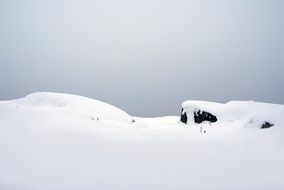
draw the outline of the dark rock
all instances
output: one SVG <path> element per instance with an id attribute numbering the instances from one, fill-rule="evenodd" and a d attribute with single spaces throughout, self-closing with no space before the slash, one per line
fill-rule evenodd
<path id="1" fill-rule="evenodd" d="M 187 116 L 186 111 L 185 113 L 183 107 L 181 111 L 181 116 L 180 121 L 183 123 L 187 124 Z"/>
<path id="2" fill-rule="evenodd" d="M 217 117 L 210 113 L 203 111 L 197 110 L 199 111 L 195 111 L 194 113 L 194 117 L 195 123 L 201 124 L 199 123 L 202 123 L 204 121 L 215 122 L 217 121 Z"/>
<path id="3" fill-rule="evenodd" d="M 197 110 L 199 111 L 194 111 L 194 122 L 198 124 L 199 124 L 205 121 L 214 122 L 218 121 L 217 120 L 217 117 L 210 113 L 203 111 Z M 188 118 L 186 113 L 182 107 L 180 121 L 186 124 L 187 124 Z"/>
<path id="4" fill-rule="evenodd" d="M 270 123 L 266 121 L 262 124 L 261 129 L 269 128 L 275 125 Z"/>

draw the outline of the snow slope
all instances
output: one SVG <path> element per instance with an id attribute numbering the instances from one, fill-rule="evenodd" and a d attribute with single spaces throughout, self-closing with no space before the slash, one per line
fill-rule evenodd
<path id="1" fill-rule="evenodd" d="M 0 190 L 91 190 L 95 189 L 104 190 L 186 190 L 190 189 L 207 190 L 225 190 L 229 189 L 238 190 L 282 190 L 284 186 L 283 178 L 284 174 L 284 136 L 282 111 L 284 106 L 243 102 L 236 102 L 228 103 L 230 108 L 224 108 L 224 111 L 232 111 L 226 116 L 222 109 L 215 106 L 228 107 L 225 105 L 212 103 L 213 107 L 205 102 L 190 102 L 196 106 L 213 111 L 224 118 L 211 125 L 204 123 L 197 125 L 186 125 L 179 122 L 179 117 L 143 118 L 135 118 L 135 122 L 131 123 L 132 117 L 117 108 L 94 100 L 71 95 L 47 93 L 37 93 L 18 100 L 0 102 Z M 268 118 L 277 124 L 269 129 L 262 130 L 257 127 L 249 127 L 245 125 L 251 116 L 251 112 L 265 116 L 271 112 L 277 113 Z M 94 117 L 98 116 L 103 119 L 95 120 L 90 119 L 90 115 Z M 200 132 L 201 127 L 206 133 Z"/>
<path id="2" fill-rule="evenodd" d="M 195 110 L 200 110 L 208 112 L 216 116 L 218 119 L 217 125 L 221 125 L 234 123 L 238 122 L 242 126 L 247 126 L 256 127 L 260 128 L 265 121 L 270 122 L 275 125 L 284 125 L 284 106 L 282 105 L 263 103 L 251 101 L 231 101 L 225 104 L 216 103 L 212 102 L 198 101 L 185 101 L 182 105 L 184 112 L 186 112 L 189 118 L 188 124 L 194 124 L 193 114 Z"/>
<path id="3" fill-rule="evenodd" d="M 0 102 L 0 106 L 16 107 L 21 109 L 38 111 L 47 112 L 51 112 L 62 113 L 74 116 L 87 118 L 93 120 L 107 120 L 119 122 L 126 122 L 131 123 L 132 117 L 125 112 L 113 106 L 103 102 L 89 98 L 84 97 L 80 96 L 60 93 L 38 92 L 39 93 L 34 93 L 20 99 L 9 101 Z"/>

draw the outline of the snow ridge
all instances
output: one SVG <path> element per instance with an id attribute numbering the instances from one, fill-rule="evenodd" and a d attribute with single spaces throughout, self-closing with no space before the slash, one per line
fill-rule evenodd
<path id="1" fill-rule="evenodd" d="M 63 93 L 39 92 L 37 92 L 28 95 L 24 98 L 8 101 L 0 102 L 0 105 L 5 106 L 15 107 L 37 111 L 50 112 L 50 111 L 55 112 L 62 113 L 74 116 L 82 117 L 94 120 L 111 120 L 121 122 L 125 122 L 129 123 L 132 121 L 132 117 L 124 111 L 116 107 L 106 103 L 93 99 L 76 95 L 65 94 Z"/>

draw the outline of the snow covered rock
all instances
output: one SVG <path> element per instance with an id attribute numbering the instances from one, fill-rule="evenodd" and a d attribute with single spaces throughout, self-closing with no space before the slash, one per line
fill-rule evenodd
<path id="1" fill-rule="evenodd" d="M 199 124 L 204 122 L 205 121 L 212 122 L 216 122 L 217 121 L 217 117 L 211 112 L 207 111 L 206 107 L 203 107 L 198 104 L 202 103 L 202 102 L 190 101 L 186 101 L 185 103 L 184 101 L 182 108 L 180 121 L 186 124 L 191 124 L 195 123 Z M 203 103 L 207 104 L 214 105 L 214 103 L 208 102 L 203 102 Z"/>
<path id="2" fill-rule="evenodd" d="M 195 124 L 199 124 L 204 122 L 208 122 L 212 123 L 216 122 L 220 125 L 226 125 L 227 123 L 238 122 L 242 123 L 243 126 L 252 126 L 263 129 L 271 127 L 279 123 L 284 124 L 283 114 L 284 116 L 284 106 L 282 105 L 255 102 L 253 101 L 232 101 L 225 104 L 211 102 L 199 101 L 185 101 L 182 105 L 182 111 L 180 121 L 186 124 L 190 125 Z"/>
<path id="3" fill-rule="evenodd" d="M 1 101 L 0 105 L 8 107 L 15 107 L 21 109 L 25 109 L 44 112 L 53 112 L 61 114 L 67 114 L 72 116 L 85 118 L 87 119 L 100 121 L 102 120 L 124 122 L 131 123 L 133 119 L 132 117 L 122 110 L 109 104 L 93 99 L 80 96 L 60 93 L 42 92 L 36 92 L 38 93 L 33 93 L 23 98 L 9 101 Z"/>
<path id="4" fill-rule="evenodd" d="M 261 127 L 262 129 L 269 128 L 275 125 L 273 124 L 272 124 L 269 122 L 265 121 L 262 125 Z"/>
<path id="5" fill-rule="evenodd" d="M 193 111 L 194 117 L 194 122 L 198 124 L 199 124 L 205 121 L 214 122 L 215 122 L 217 121 L 217 117 L 208 112 L 197 109 Z M 187 117 L 187 113 L 182 109 L 181 117 L 180 121 L 186 124 L 187 124 L 188 119 Z"/>
<path id="6" fill-rule="evenodd" d="M 258 126 L 258 128 L 265 129 L 269 128 L 275 125 L 270 121 L 268 121 L 264 119 L 266 117 L 264 116 L 252 116 L 245 125 L 246 126 L 248 127 L 253 126 Z"/>
<path id="7" fill-rule="evenodd" d="M 183 123 L 187 124 L 187 119 L 188 121 L 187 114 L 182 107 L 181 114 L 180 121 Z"/>
<path id="8" fill-rule="evenodd" d="M 195 112 L 194 115 L 194 119 L 195 123 L 201 123 L 205 121 L 214 122 L 218 121 L 217 120 L 216 116 L 212 115 L 212 114 L 205 111 L 203 111 L 199 110 Z"/>

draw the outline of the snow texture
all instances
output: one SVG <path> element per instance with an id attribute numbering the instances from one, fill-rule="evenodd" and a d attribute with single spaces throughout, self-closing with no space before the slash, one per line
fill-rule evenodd
<path id="1" fill-rule="evenodd" d="M 12 107 L 15 107 L 23 109 L 30 110 L 45 112 L 53 112 L 62 113 L 74 116 L 87 118 L 93 120 L 110 120 L 118 122 L 126 122 L 131 123 L 132 117 L 125 112 L 113 106 L 103 102 L 96 100 L 88 98 L 75 95 L 64 94 L 60 93 L 39 92 L 35 93 L 29 95 L 24 98 L 10 101 L 6 101 L 1 104 L 0 105 L 4 105 Z"/>
<path id="2" fill-rule="evenodd" d="M 265 123 L 269 123 L 273 125 L 277 125 L 279 123 L 283 123 L 284 109 L 283 105 L 272 104 L 262 103 L 251 101 L 232 101 L 225 104 L 201 101 L 185 101 L 182 105 L 183 113 L 186 113 L 188 120 L 187 124 L 195 125 L 194 118 L 194 113 L 198 111 L 204 111 L 212 114 L 217 117 L 219 124 L 229 124 L 233 122 L 240 122 L 244 126 L 253 126 L 261 128 Z"/>
<path id="3" fill-rule="evenodd" d="M 195 108 L 216 114 L 218 121 L 214 123 L 204 122 L 200 124 L 190 123 L 186 125 L 179 121 L 179 116 L 172 116 L 156 118 L 145 118 L 133 117 L 113 106 L 91 99 L 73 95 L 52 93 L 36 93 L 17 100 L 0 102 L 0 190 L 95 190 L 186 190 L 190 189 L 205 190 L 264 190 L 268 189 L 279 190 L 284 189 L 284 137 L 284 106 L 253 102 L 230 102 L 226 104 L 220 104 L 207 102 L 187 101 L 182 106 L 189 115 Z M 275 125 L 266 129 L 260 129 L 260 125 L 265 121 L 271 122 Z M 91 118 L 99 117 L 99 120 Z"/>

